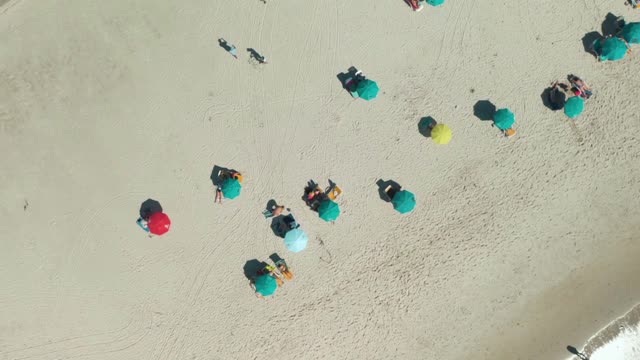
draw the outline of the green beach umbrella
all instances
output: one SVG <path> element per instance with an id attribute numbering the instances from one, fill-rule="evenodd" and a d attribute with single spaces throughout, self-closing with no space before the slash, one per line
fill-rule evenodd
<path id="1" fill-rule="evenodd" d="M 584 108 L 584 99 L 579 96 L 573 96 L 566 101 L 564 108 L 564 112 L 569 118 L 573 119 L 579 116 L 583 112 Z"/>
<path id="2" fill-rule="evenodd" d="M 624 26 L 620 35 L 630 44 L 640 44 L 640 22 L 632 22 L 634 23 L 629 23 Z"/>
<path id="3" fill-rule="evenodd" d="M 256 292 L 260 293 L 263 296 L 269 296 L 273 294 L 276 290 L 278 286 L 275 278 L 270 275 L 266 274 L 258 277 L 255 281 L 255 286 Z"/>
<path id="4" fill-rule="evenodd" d="M 406 190 L 402 190 L 393 196 L 392 203 L 395 209 L 402 214 L 410 212 L 415 208 L 416 202 L 414 194 Z"/>
<path id="5" fill-rule="evenodd" d="M 427 0 L 427 3 L 430 5 L 435 6 L 439 6 L 443 4 L 444 4 L 445 0 Z"/>
<path id="6" fill-rule="evenodd" d="M 225 198 L 232 199 L 233 199 L 239 196 L 241 191 L 242 186 L 241 186 L 240 182 L 236 179 L 226 179 L 222 184 L 221 189 L 222 187 L 222 193 L 224 194 Z"/>
<path id="7" fill-rule="evenodd" d="M 328 222 L 335 221 L 340 214 L 340 209 L 337 203 L 336 203 L 331 200 L 326 200 L 322 202 L 318 208 L 318 211 L 320 218 Z"/>
<path id="8" fill-rule="evenodd" d="M 356 92 L 361 99 L 367 100 L 371 100 L 377 97 L 378 91 L 379 93 L 379 88 L 376 82 L 368 79 L 363 81 L 359 82 L 356 88 Z"/>
<path id="9" fill-rule="evenodd" d="M 628 48 L 625 42 L 621 38 L 611 37 L 613 38 L 608 38 L 601 44 L 600 55 L 600 61 L 617 61 L 623 59 L 627 52 Z"/>
<path id="10" fill-rule="evenodd" d="M 506 130 L 511 128 L 515 122 L 515 116 L 510 110 L 505 108 L 505 109 L 498 109 L 494 115 L 494 122 L 495 126 L 502 130 Z"/>

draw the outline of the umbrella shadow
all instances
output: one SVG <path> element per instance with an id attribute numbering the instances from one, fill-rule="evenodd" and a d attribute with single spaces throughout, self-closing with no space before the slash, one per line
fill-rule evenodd
<path id="1" fill-rule="evenodd" d="M 152 199 L 148 199 L 142 203 L 139 212 L 140 218 L 147 220 L 151 215 L 155 213 L 162 212 L 163 210 L 161 204 L 157 201 Z"/>
<path id="2" fill-rule="evenodd" d="M 582 353 L 579 351 L 573 346 L 569 345 L 568 347 L 567 345 L 567 351 L 574 355 L 578 357 L 582 360 L 589 360 L 589 358 L 583 353 Z"/>
<path id="3" fill-rule="evenodd" d="M 391 202 L 391 199 L 385 190 L 389 187 L 397 192 L 401 189 L 401 185 L 396 182 L 392 180 L 387 180 L 385 181 L 381 179 L 380 179 L 375 183 L 378 185 L 379 195 L 380 199 L 386 202 Z"/>
<path id="4" fill-rule="evenodd" d="M 267 203 L 265 209 L 267 211 L 273 211 L 274 208 L 278 205 L 275 199 L 270 199 Z"/>
<path id="5" fill-rule="evenodd" d="M 562 93 L 561 90 L 567 91 L 568 87 L 564 84 L 559 83 L 557 86 L 563 89 L 555 91 L 554 92 L 553 87 L 549 87 L 545 88 L 541 95 L 541 99 L 544 106 L 553 111 L 557 111 L 563 109 L 566 98 L 566 94 Z"/>
<path id="6" fill-rule="evenodd" d="M 420 134 L 427 138 L 431 137 L 431 133 L 432 127 L 436 125 L 437 121 L 430 116 L 428 116 L 420 119 L 418 123 L 418 130 Z"/>
<path id="7" fill-rule="evenodd" d="M 218 186 L 226 179 L 226 175 L 236 171 L 235 170 L 223 167 L 216 165 L 214 165 L 214 166 L 211 173 L 210 178 L 214 186 Z"/>
<path id="8" fill-rule="evenodd" d="M 619 32 L 620 28 L 618 21 L 618 16 L 614 15 L 613 13 L 609 12 L 605 17 L 604 21 L 602 22 L 601 29 L 602 34 L 604 37 L 609 36 L 615 36 Z"/>
<path id="9" fill-rule="evenodd" d="M 284 221 L 284 215 L 278 215 L 280 216 L 273 217 L 271 223 L 270 227 L 273 232 L 277 237 L 284 238 L 285 234 L 284 230 L 283 232 L 283 227 L 285 226 Z"/>
<path id="10" fill-rule="evenodd" d="M 273 264 L 278 263 L 278 261 L 284 260 L 276 253 L 274 253 L 269 256 L 269 258 L 275 263 Z"/>
<path id="11" fill-rule="evenodd" d="M 253 259 L 246 262 L 243 268 L 244 274 L 246 278 L 250 281 L 254 281 L 256 277 L 258 272 L 263 269 L 268 265 L 266 262 L 262 262 L 256 259 Z"/>
<path id="12" fill-rule="evenodd" d="M 597 40 L 601 40 L 605 38 L 595 30 L 584 35 L 582 39 L 582 43 L 583 45 L 584 51 L 592 55 L 597 58 L 598 54 L 596 54 L 593 48 L 593 43 Z"/>
<path id="13" fill-rule="evenodd" d="M 348 68 L 347 72 L 341 72 L 336 75 L 337 78 L 340 82 L 344 90 L 349 91 L 349 90 L 346 85 L 347 80 L 350 78 L 355 78 L 355 75 L 358 70 L 353 66 L 352 66 Z"/>
<path id="14" fill-rule="evenodd" d="M 474 112 L 474 116 L 476 116 L 479 120 L 484 121 L 488 121 L 493 120 L 494 115 L 496 111 L 496 107 L 491 101 L 487 100 L 480 100 L 473 106 Z"/>
<path id="15" fill-rule="evenodd" d="M 317 212 L 317 208 L 321 199 L 316 196 L 313 200 L 309 200 L 307 194 L 308 194 L 316 189 L 319 185 L 313 180 L 309 180 L 306 187 L 304 188 L 304 192 L 301 198 L 310 209 Z"/>

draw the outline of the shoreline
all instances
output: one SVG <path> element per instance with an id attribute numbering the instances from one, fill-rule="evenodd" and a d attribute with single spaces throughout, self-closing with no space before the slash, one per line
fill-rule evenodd
<path id="1" fill-rule="evenodd" d="M 617 318 L 600 330 L 585 343 L 581 351 L 583 353 L 592 360 L 604 360 L 608 359 L 627 360 L 636 359 L 640 357 L 640 302 L 623 315 Z M 566 360 L 578 360 L 579 356 L 573 356 Z"/>

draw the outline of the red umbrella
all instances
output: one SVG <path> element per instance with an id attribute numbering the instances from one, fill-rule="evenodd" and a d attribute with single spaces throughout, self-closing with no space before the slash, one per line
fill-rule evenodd
<path id="1" fill-rule="evenodd" d="M 169 231 L 170 226 L 171 222 L 169 218 L 166 214 L 161 212 L 158 212 L 151 215 L 148 220 L 148 226 L 150 233 L 158 235 L 162 235 Z"/>

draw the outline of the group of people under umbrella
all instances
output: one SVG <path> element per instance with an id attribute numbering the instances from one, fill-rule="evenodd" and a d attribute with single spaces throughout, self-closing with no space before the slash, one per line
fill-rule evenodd
<path id="1" fill-rule="evenodd" d="M 630 51 L 630 44 L 640 44 L 640 22 L 636 22 L 626 23 L 623 17 L 618 17 L 616 23 L 616 34 L 595 40 L 591 45 L 591 50 L 599 61 L 618 61 L 623 59 Z"/>
<path id="2" fill-rule="evenodd" d="M 568 75 L 568 84 L 558 81 L 552 84 L 548 97 L 552 110 L 564 109 L 564 113 L 571 119 L 578 117 L 584 110 L 585 100 L 592 96 L 592 90 L 583 80 L 574 75 Z M 599 61 L 619 61 L 630 51 L 629 44 L 640 44 L 640 22 L 625 23 L 623 18 L 618 18 L 618 29 L 616 35 L 596 40 L 591 48 Z M 330 182 L 330 186 L 324 191 L 312 181 L 305 191 L 307 205 L 313 210 L 318 212 L 318 216 L 325 221 L 333 223 L 342 213 L 336 200 L 343 190 Z M 283 260 L 274 267 L 265 267 L 251 283 L 259 297 L 270 296 L 275 292 L 283 276 L 290 280 L 293 275 Z M 366 78 L 361 71 L 350 67 L 349 72 L 350 76 L 344 81 L 344 85 L 354 98 L 360 98 L 368 101 L 377 98 L 379 88 L 376 82 Z M 289 251 L 299 252 L 307 248 L 308 236 L 301 228 L 291 213 L 283 218 L 284 243 Z M 215 201 L 221 203 L 223 198 L 234 199 L 240 195 L 242 187 L 242 175 L 235 171 L 225 171 L 220 173 L 221 182 L 217 185 Z M 137 221 L 138 225 L 151 236 L 164 234 L 170 230 L 171 220 L 162 210 L 139 217 Z M 384 191 L 395 210 L 403 214 L 410 212 L 416 207 L 415 194 L 400 188 L 389 187 Z M 514 128 L 515 116 L 511 110 L 504 108 L 493 112 L 493 124 L 508 137 L 512 136 L 516 133 Z M 428 125 L 431 139 L 438 144 L 448 144 L 452 138 L 452 130 L 447 126 L 433 121 Z M 445 0 L 425 0 L 433 6 L 441 5 Z M 423 0 L 410 0 L 411 5 L 421 8 Z M 282 211 L 282 207 L 278 207 L 276 211 Z M 567 94 L 572 95 L 567 100 Z"/>

